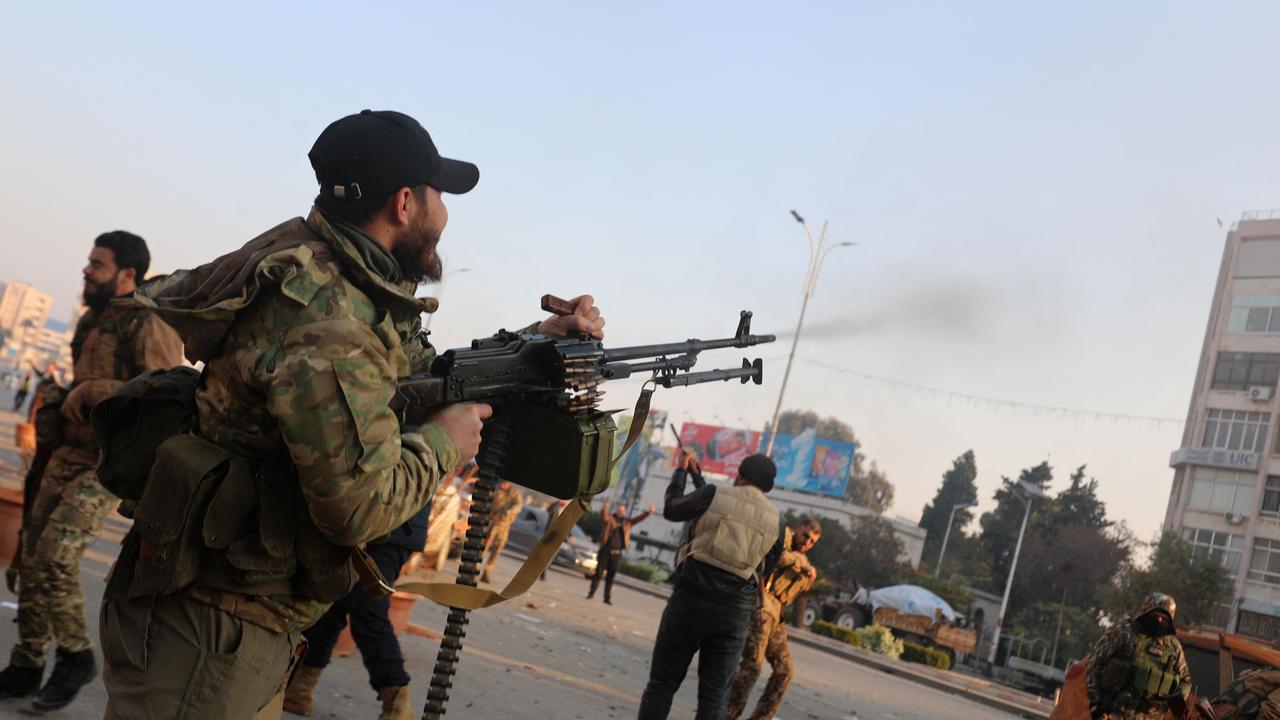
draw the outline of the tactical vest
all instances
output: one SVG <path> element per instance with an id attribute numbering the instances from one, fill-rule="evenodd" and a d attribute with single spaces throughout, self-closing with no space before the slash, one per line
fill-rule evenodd
<path id="1" fill-rule="evenodd" d="M 1147 702 L 1164 699 L 1181 691 L 1182 679 L 1177 673 L 1170 670 L 1175 658 L 1175 648 L 1170 645 L 1155 647 L 1159 639 L 1143 634 L 1138 634 L 1134 647 L 1134 655 L 1132 660 L 1116 657 L 1111 659 L 1104 668 L 1102 674 L 1102 689 L 1112 692 L 1126 692 L 1136 699 Z"/>
<path id="2" fill-rule="evenodd" d="M 691 540 L 682 548 L 679 560 L 692 558 L 745 579 L 752 577 L 756 570 L 778 538 L 779 512 L 765 497 L 762 491 L 751 485 L 718 487 L 708 508 L 695 523 Z"/>
<path id="3" fill-rule="evenodd" d="M 76 327 L 70 345 L 73 363 L 78 362 L 85 342 L 89 333 L 96 329 L 102 334 L 115 335 L 114 362 L 113 378 L 119 380 L 126 380 L 135 376 L 139 370 L 133 351 L 134 342 L 149 314 L 147 309 L 139 307 L 125 312 L 116 319 L 96 324 L 88 322 L 88 317 L 82 318 Z"/>
<path id="4" fill-rule="evenodd" d="M 808 575 L 800 570 L 800 564 L 786 562 L 784 558 L 770 574 L 765 584 L 764 590 L 776 603 L 778 608 L 784 607 L 792 602 L 808 588 Z M 787 528 L 784 535 L 784 548 L 789 550 L 791 546 L 792 530 Z"/>

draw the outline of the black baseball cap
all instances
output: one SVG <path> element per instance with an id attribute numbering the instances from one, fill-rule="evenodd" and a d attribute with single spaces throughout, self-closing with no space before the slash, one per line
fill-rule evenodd
<path id="1" fill-rule="evenodd" d="M 414 187 L 427 184 L 444 193 L 463 194 L 474 188 L 479 178 L 479 168 L 471 163 L 442 157 L 427 132 L 417 120 L 408 115 L 393 111 L 373 111 L 367 109 L 332 122 L 318 137 L 308 155 L 320 186 L 320 195 L 339 200 L 384 199 L 402 187 Z"/>
<path id="2" fill-rule="evenodd" d="M 744 459 L 740 464 L 738 470 L 738 475 L 767 494 L 773 489 L 776 476 L 776 465 L 769 457 L 763 454 L 754 454 Z"/>

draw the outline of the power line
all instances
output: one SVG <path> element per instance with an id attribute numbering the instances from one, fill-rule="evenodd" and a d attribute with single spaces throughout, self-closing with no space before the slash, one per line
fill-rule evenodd
<path id="1" fill-rule="evenodd" d="M 892 378 L 880 376 L 802 356 L 796 356 L 799 360 L 824 369 L 889 387 L 935 398 L 944 398 L 950 401 L 957 401 L 979 407 L 1024 411 L 1041 416 L 1048 416 L 1052 419 L 1077 420 L 1100 420 L 1118 423 L 1138 423 L 1157 427 L 1172 426 L 1181 427 L 1185 419 L 1135 414 L 1120 413 L 1047 405 L 963 392 Z"/>

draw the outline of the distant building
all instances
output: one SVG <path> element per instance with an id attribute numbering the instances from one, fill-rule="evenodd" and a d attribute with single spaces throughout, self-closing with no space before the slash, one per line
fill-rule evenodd
<path id="1" fill-rule="evenodd" d="M 1280 370 L 1280 211 L 1261 213 L 1246 213 L 1227 235 L 1181 445 L 1171 456 L 1174 478 L 1163 526 L 1190 542 L 1196 554 L 1219 561 L 1232 574 L 1232 595 L 1216 612 L 1212 624 L 1235 632 L 1280 641 L 1280 442 L 1277 438 L 1280 414 L 1276 396 Z"/>
<path id="2" fill-rule="evenodd" d="M 18 343 L 25 343 L 39 334 L 44 326 L 53 302 L 52 296 L 22 282 L 12 282 L 4 285 L 0 293 L 0 330 L 8 339 L 12 339 Z"/>

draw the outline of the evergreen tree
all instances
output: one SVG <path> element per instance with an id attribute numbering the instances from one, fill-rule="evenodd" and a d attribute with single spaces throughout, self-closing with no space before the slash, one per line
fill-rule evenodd
<path id="1" fill-rule="evenodd" d="M 1021 471 L 1017 483 L 1006 477 L 1002 478 L 1002 486 L 993 494 L 997 504 L 995 509 L 982 515 L 980 519 L 982 543 L 990 559 L 992 578 L 1002 584 L 1009 569 L 1026 509 L 1025 503 L 1027 499 L 1022 491 L 1015 489 L 1020 482 L 1036 485 L 1046 492 L 1052 481 L 1052 469 L 1046 461 L 1038 465 Z M 1037 522 L 1039 517 L 1050 510 L 1044 500 L 1031 500 L 1032 505 L 1030 522 Z"/>
<path id="2" fill-rule="evenodd" d="M 943 474 L 941 483 L 932 501 L 924 506 L 919 526 L 926 529 L 927 536 L 922 559 L 931 564 L 936 562 L 954 505 L 977 502 L 976 477 L 977 473 L 975 456 L 971 449 L 953 460 L 953 466 Z M 951 531 L 953 538 L 958 538 L 973 518 L 973 510 L 966 508 L 956 512 Z"/>
<path id="3" fill-rule="evenodd" d="M 1052 512 L 1044 516 L 1053 529 L 1064 527 L 1080 527 L 1101 528 L 1110 527 L 1113 523 L 1106 518 L 1106 510 L 1104 502 L 1097 497 L 1098 480 L 1085 477 L 1086 465 L 1081 465 L 1070 477 L 1071 484 L 1057 495 L 1053 503 Z"/>

